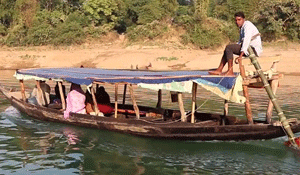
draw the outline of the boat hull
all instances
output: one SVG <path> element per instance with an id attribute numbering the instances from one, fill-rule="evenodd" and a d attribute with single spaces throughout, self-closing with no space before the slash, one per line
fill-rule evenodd
<path id="1" fill-rule="evenodd" d="M 69 119 L 65 120 L 63 116 L 63 112 L 58 110 L 34 105 L 25 102 L 13 97 L 8 99 L 15 108 L 33 118 L 40 120 L 62 123 L 97 129 L 114 131 L 116 132 L 129 134 L 144 137 L 148 137 L 160 139 L 192 140 L 200 140 L 204 141 L 213 140 L 251 140 L 270 139 L 286 135 L 280 126 L 275 126 L 268 124 L 258 124 L 250 125 L 246 124 L 228 125 L 223 126 L 219 125 L 214 125 L 212 126 L 204 124 L 195 124 L 180 122 L 153 122 L 141 119 L 129 118 L 123 118 L 103 117 L 81 114 L 71 113 Z M 298 123 L 291 126 L 294 133 L 300 131 L 300 124 Z"/>

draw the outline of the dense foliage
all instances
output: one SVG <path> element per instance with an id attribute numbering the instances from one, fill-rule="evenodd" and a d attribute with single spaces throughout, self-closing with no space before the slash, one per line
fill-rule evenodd
<path id="1" fill-rule="evenodd" d="M 238 28 L 235 26 L 233 14 L 238 11 L 243 11 L 247 19 L 253 22 L 259 29 L 262 35 L 264 41 L 272 41 L 284 38 L 293 41 L 299 41 L 300 37 L 300 0 L 243 0 L 0 0 L 0 43 L 3 45 L 13 46 L 32 45 L 61 45 L 80 44 L 86 41 L 99 38 L 110 32 L 123 33 L 130 42 L 135 42 L 165 38 L 170 35 L 170 30 L 181 30 L 177 34 L 183 43 L 188 44 L 192 44 L 199 48 L 209 48 L 222 45 L 230 41 L 236 41 L 238 38 Z"/>

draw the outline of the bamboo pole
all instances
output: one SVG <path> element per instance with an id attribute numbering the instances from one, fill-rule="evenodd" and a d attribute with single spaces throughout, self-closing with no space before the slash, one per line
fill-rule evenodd
<path id="1" fill-rule="evenodd" d="M 130 92 L 133 105 L 136 115 L 137 118 L 140 119 L 139 109 L 136 102 L 133 92 L 133 88 L 132 84 L 129 84 L 129 90 Z"/>
<path id="2" fill-rule="evenodd" d="M 66 103 L 64 93 L 63 94 L 62 82 L 58 82 L 58 85 L 61 99 L 62 106 L 62 110 L 63 108 L 65 111 L 66 107 Z"/>
<path id="3" fill-rule="evenodd" d="M 127 84 L 124 84 L 124 88 L 123 97 L 123 103 L 121 104 L 125 105 L 126 95 L 127 88 Z"/>
<path id="4" fill-rule="evenodd" d="M 290 126 L 288 121 L 287 121 L 285 116 L 281 108 L 278 103 L 276 98 L 265 76 L 255 55 L 253 54 L 251 54 L 249 58 L 251 59 L 251 61 L 259 75 L 264 85 L 266 91 L 269 97 L 272 102 L 277 113 L 279 117 L 280 122 L 281 122 L 284 129 L 289 139 L 289 141 L 294 148 L 299 149 L 299 147 L 296 143 L 295 139 L 294 134 Z"/>
<path id="5" fill-rule="evenodd" d="M 183 101 L 182 94 L 180 91 L 178 94 L 178 102 L 181 115 L 181 120 L 182 122 L 186 122 L 187 121 L 187 117 L 185 113 Z"/>
<path id="6" fill-rule="evenodd" d="M 94 105 L 94 110 L 97 116 L 99 113 L 99 111 L 96 98 L 95 95 L 95 91 L 92 85 L 90 88 L 90 89 L 93 101 Z"/>
<path id="7" fill-rule="evenodd" d="M 157 103 L 156 108 L 161 108 L 162 100 L 162 91 L 160 88 L 158 91 L 158 99 Z"/>
<path id="8" fill-rule="evenodd" d="M 195 115 L 196 101 L 197 88 L 197 84 L 194 82 L 193 81 L 192 92 L 192 110 L 191 119 L 191 123 L 195 123 Z"/>
<path id="9" fill-rule="evenodd" d="M 118 83 L 115 83 L 115 110 L 114 117 L 117 118 L 117 114 L 119 113 L 117 113 L 118 107 Z M 124 95 L 123 97 L 123 103 L 124 101 Z M 124 88 L 125 90 L 125 87 Z"/>
<path id="10" fill-rule="evenodd" d="M 22 99 L 25 103 L 27 101 L 25 93 L 25 88 L 23 80 L 19 80 L 21 87 L 21 93 Z"/>
<path id="11" fill-rule="evenodd" d="M 245 110 L 247 119 L 249 124 L 253 124 L 252 112 L 251 109 L 249 97 L 248 86 L 243 84 L 242 86 L 243 88 L 243 95 L 244 95 L 246 99 L 245 104 Z M 242 64 L 242 59 L 241 55 L 238 59 L 239 69 L 240 69 L 240 73 L 244 81 L 246 78 L 245 69 L 243 65 Z"/>

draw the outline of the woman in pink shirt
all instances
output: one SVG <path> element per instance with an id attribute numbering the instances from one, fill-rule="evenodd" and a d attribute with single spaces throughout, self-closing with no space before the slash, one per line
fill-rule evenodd
<path id="1" fill-rule="evenodd" d="M 64 118 L 67 119 L 69 118 L 70 112 L 84 114 L 86 114 L 85 105 L 85 100 L 86 98 L 84 93 L 80 86 L 80 85 L 72 83 L 71 86 L 69 94 L 67 95 L 66 102 L 67 106 L 65 111 L 64 112 Z"/>

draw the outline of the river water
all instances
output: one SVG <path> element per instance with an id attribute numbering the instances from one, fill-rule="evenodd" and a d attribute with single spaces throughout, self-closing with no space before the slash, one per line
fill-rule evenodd
<path id="1" fill-rule="evenodd" d="M 212 141 L 208 142 L 198 141 L 181 141 L 159 140 L 138 137 L 106 131 L 77 127 L 55 123 L 35 120 L 19 112 L 9 104 L 1 93 L 0 98 L 0 174 L 108 174 L 300 174 L 300 153 L 296 153 L 285 147 L 283 143 L 287 138 L 283 137 L 270 140 L 248 141 Z M 277 92 L 279 101 L 286 115 L 293 118 L 299 118 L 300 108 L 298 76 L 285 76 Z M 201 106 L 200 111 L 216 111 L 216 113 L 223 113 L 223 100 L 199 88 L 197 102 Z M 254 117 L 261 120 L 265 113 L 264 108 L 267 104 L 267 97 L 263 89 L 250 89 Z M 144 104 L 155 106 L 157 96 L 155 91 L 146 93 L 137 87 L 136 92 L 136 98 L 139 99 L 138 104 Z M 0 83 L 18 90 L 20 85 L 12 76 L 15 71 L 0 71 Z M 230 104 L 230 114 L 244 117 L 243 105 Z M 170 102 L 170 96 L 167 92 L 163 92 L 163 107 L 177 108 L 175 104 Z M 184 94 L 186 108 L 190 107 L 190 98 L 189 94 Z M 113 87 L 106 87 L 113 101 Z M 35 83 L 25 82 L 26 87 L 29 91 Z M 122 98 L 122 88 L 119 93 Z"/>

